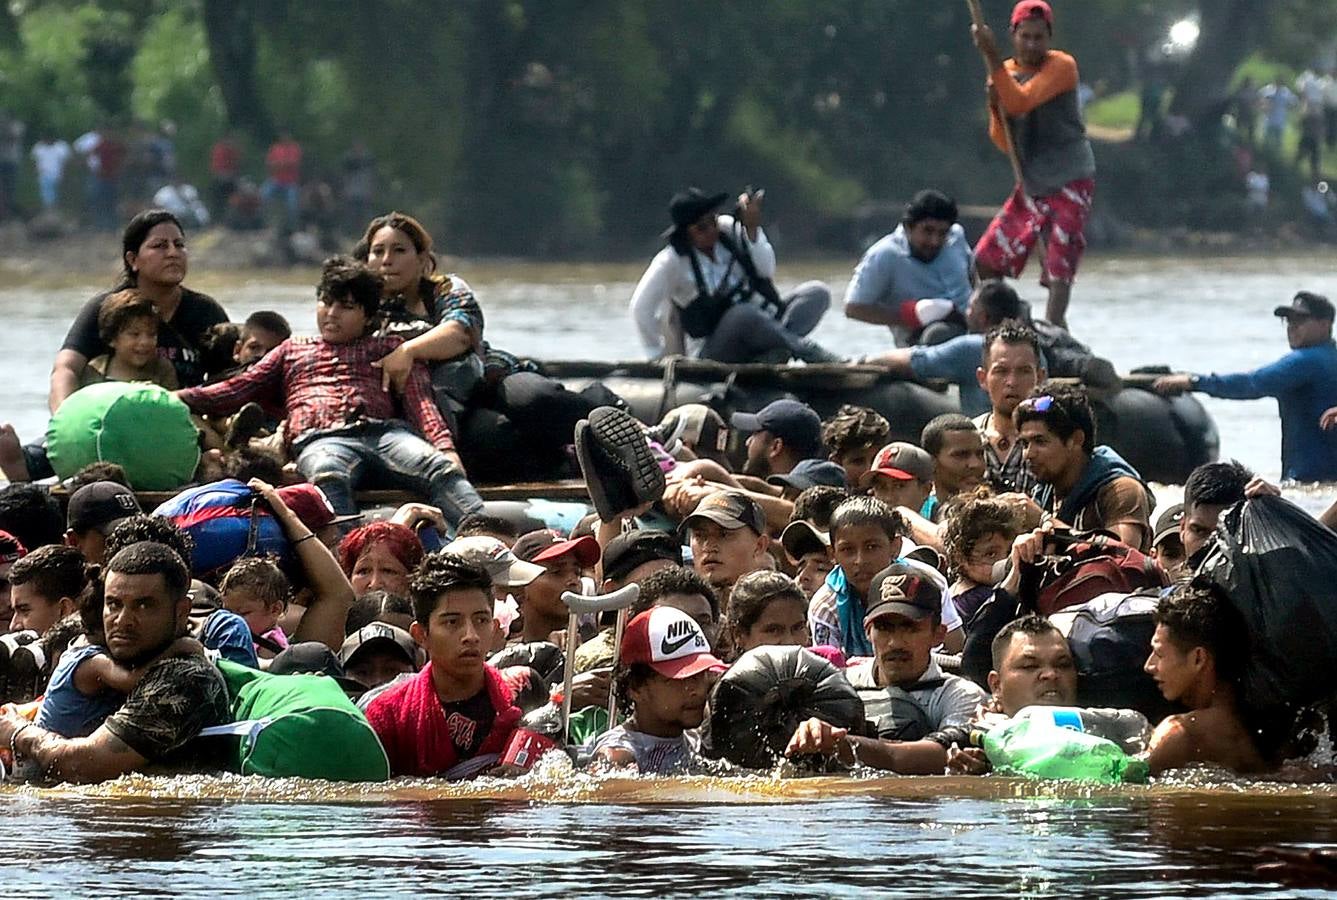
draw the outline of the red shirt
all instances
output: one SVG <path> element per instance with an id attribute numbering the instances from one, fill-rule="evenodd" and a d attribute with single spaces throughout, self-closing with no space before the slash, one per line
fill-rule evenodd
<path id="1" fill-rule="evenodd" d="M 271 180 L 280 185 L 297 185 L 300 181 L 300 167 L 302 159 L 302 150 L 300 144 L 295 141 L 277 142 L 270 147 L 266 156 L 266 164 Z"/>
<path id="2" fill-rule="evenodd" d="M 403 342 L 402 337 L 367 337 L 345 344 L 332 344 L 318 338 L 294 338 L 285 341 L 243 372 L 217 384 L 187 389 L 179 393 L 181 400 L 196 413 L 222 416 L 236 411 L 247 402 L 278 402 L 287 408 L 286 434 L 289 445 L 298 443 L 306 433 L 405 418 L 438 450 L 454 451 L 453 437 L 434 400 L 428 371 L 422 363 L 415 363 L 397 408 L 395 397 L 382 389 L 382 371 L 371 366 Z"/>
<path id="3" fill-rule="evenodd" d="M 210 157 L 210 171 L 213 175 L 228 178 L 234 177 L 237 173 L 240 163 L 240 149 L 229 140 L 220 140 L 213 145 Z"/>
<path id="4" fill-rule="evenodd" d="M 396 684 L 375 697 L 364 710 L 368 720 L 384 747 L 393 776 L 430 776 L 443 774 L 462 761 L 457 743 L 458 736 L 444 710 L 432 680 L 432 667 L 430 661 L 415 677 Z M 478 747 L 477 755 L 500 753 L 505 749 L 521 717 L 521 710 L 514 705 L 512 694 L 498 670 L 485 664 L 485 688 L 496 716 L 487 735 Z"/>

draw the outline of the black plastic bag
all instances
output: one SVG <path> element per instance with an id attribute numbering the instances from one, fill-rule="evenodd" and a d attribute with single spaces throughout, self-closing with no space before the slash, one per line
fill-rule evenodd
<path id="1" fill-rule="evenodd" d="M 780 759 L 795 730 L 802 722 L 814 717 L 859 734 L 864 726 L 863 702 L 842 671 L 828 661 L 798 646 L 765 646 L 746 652 L 720 679 L 711 693 L 710 716 L 703 738 L 703 753 L 712 758 L 723 758 L 741 767 L 768 770 Z"/>
<path id="2" fill-rule="evenodd" d="M 1331 698 L 1337 691 L 1337 534 L 1294 505 L 1278 497 L 1264 496 L 1237 504 L 1220 515 L 1215 543 L 1197 571 L 1223 588 L 1247 623 L 1251 648 L 1243 682 L 1243 705 L 1256 711 L 1304 705 Z"/>
<path id="3" fill-rule="evenodd" d="M 499 669 L 515 666 L 530 666 L 548 683 L 559 681 L 563 677 L 564 657 L 563 650 L 551 642 L 538 641 L 508 645 L 488 659 L 488 663 Z"/>

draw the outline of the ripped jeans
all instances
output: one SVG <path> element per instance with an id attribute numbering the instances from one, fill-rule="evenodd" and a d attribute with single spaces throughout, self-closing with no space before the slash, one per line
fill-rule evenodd
<path id="1" fill-rule="evenodd" d="M 320 487 L 338 514 L 349 515 L 358 512 L 354 491 L 360 486 L 407 490 L 427 497 L 430 504 L 439 507 L 452 528 L 466 515 L 483 510 L 483 501 L 459 468 L 443 454 L 402 422 L 390 421 L 321 432 L 311 435 L 294 447 L 297 468 L 306 479 Z"/>

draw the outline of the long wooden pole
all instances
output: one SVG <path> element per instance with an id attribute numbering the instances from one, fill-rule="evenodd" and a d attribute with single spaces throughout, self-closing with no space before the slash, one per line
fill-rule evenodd
<path id="1" fill-rule="evenodd" d="M 1017 185 L 1021 188 L 1024 196 L 1025 190 L 1021 166 L 1014 142 L 1010 124 L 1006 114 L 1000 105 L 993 110 L 998 117 L 1007 147 L 1007 151 Z M 973 24 L 978 27 L 986 25 L 981 5 L 979 0 L 967 0 L 971 13 Z M 987 74 L 992 75 L 987 57 L 982 54 Z"/>

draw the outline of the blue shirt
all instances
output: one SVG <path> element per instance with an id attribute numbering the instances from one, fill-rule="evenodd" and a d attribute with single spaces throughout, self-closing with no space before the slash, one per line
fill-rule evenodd
<path id="1" fill-rule="evenodd" d="M 983 334 L 965 334 L 933 346 L 918 345 L 912 348 L 910 354 L 910 366 L 915 375 L 922 379 L 940 379 L 950 381 L 958 385 L 961 413 L 973 417 L 991 411 L 991 403 L 987 393 L 979 386 L 976 373 L 981 364 L 984 339 Z"/>
<path id="2" fill-rule="evenodd" d="M 1275 362 L 1250 372 L 1222 375 L 1198 376 L 1195 389 L 1211 396 L 1227 399 L 1253 399 L 1275 397 L 1278 403 L 1282 432 L 1281 450 L 1283 477 L 1300 481 L 1337 481 L 1337 431 L 1327 432 L 1320 429 L 1319 420 L 1323 412 L 1337 405 L 1337 344 L 1330 341 L 1324 344 L 1294 350 Z"/>
<path id="3" fill-rule="evenodd" d="M 49 681 L 36 722 L 37 726 L 67 738 L 87 737 L 97 730 L 106 718 L 118 709 L 126 699 L 124 695 L 108 689 L 91 696 L 81 693 L 72 681 L 78 666 L 88 659 L 106 652 L 105 647 L 89 645 L 63 651 Z"/>
<path id="4" fill-rule="evenodd" d="M 955 223 L 949 231 L 946 243 L 932 261 L 926 262 L 912 256 L 904 225 L 874 243 L 865 253 L 855 270 L 845 296 L 844 304 L 897 308 L 904 301 L 937 298 L 951 300 L 959 311 L 964 313 L 971 291 L 969 276 L 974 254 L 962 226 Z"/>
<path id="5" fill-rule="evenodd" d="M 220 609 L 210 614 L 204 621 L 199 639 L 206 649 L 218 651 L 222 658 L 238 664 L 258 669 L 259 663 L 253 638 L 249 627 L 241 616 L 228 610 Z"/>

